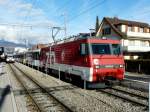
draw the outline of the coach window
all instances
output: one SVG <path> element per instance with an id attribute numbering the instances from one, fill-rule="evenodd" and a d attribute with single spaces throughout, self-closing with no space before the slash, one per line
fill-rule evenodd
<path id="1" fill-rule="evenodd" d="M 80 54 L 83 55 L 87 55 L 88 53 L 88 45 L 86 44 L 81 44 L 80 47 Z"/>

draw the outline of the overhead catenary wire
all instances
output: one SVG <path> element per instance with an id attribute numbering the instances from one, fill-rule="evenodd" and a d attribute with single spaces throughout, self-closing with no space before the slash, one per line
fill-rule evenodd
<path id="1" fill-rule="evenodd" d="M 54 14 L 55 14 L 59 13 L 57 12 L 63 9 L 68 5 L 70 5 L 68 4 L 72 1 L 70 0 L 66 1 L 61 7 L 57 8 L 54 12 Z"/>
<path id="2" fill-rule="evenodd" d="M 28 9 L 27 13 L 24 19 L 24 22 L 21 24 L 11 24 L 7 23 L 9 24 L 5 23 L 7 24 L 4 23 L 3 26 L 5 24 L 6 26 L 6 24 L 11 26 L 17 27 L 21 27 L 20 30 L 20 38 L 23 38 L 23 33 L 24 27 L 30 27 L 28 28 L 33 27 L 31 28 L 36 27 L 45 27 L 52 28 L 52 26 L 48 25 L 43 25 L 45 24 L 40 25 L 42 24 L 38 25 L 37 24 L 35 25 L 31 24 L 27 24 L 26 22 L 28 19 L 28 18 L 30 15 L 34 7 L 35 7 L 34 4 L 36 4 L 38 0 L 33 0 L 32 7 L 31 5 L 30 9 Z M 72 17 L 72 18 L 65 22 L 69 22 L 69 23 L 74 20 L 80 16 L 81 16 L 90 11 L 103 4 L 106 0 L 102 0 L 104 1 L 99 2 L 101 1 L 96 2 L 96 0 L 93 4 L 93 1 L 91 5 L 90 3 L 90 6 L 86 9 L 80 12 L 76 15 Z M 62 4 L 62 7 L 61 7 L 56 10 L 60 10 L 67 6 L 70 2 L 70 0 L 69 0 L 65 2 L 63 6 Z"/>
<path id="3" fill-rule="evenodd" d="M 77 18 L 81 16 L 94 9 L 99 6 L 100 6 L 106 2 L 108 0 L 104 0 L 100 2 L 95 4 L 88 8 L 84 10 L 78 14 L 74 16 L 69 20 L 67 22 L 69 23 L 76 19 Z"/>
<path id="4" fill-rule="evenodd" d="M 25 23 L 30 15 L 33 9 L 33 6 L 36 6 L 36 4 L 38 0 L 33 0 L 32 6 L 31 7 L 28 11 L 25 17 L 23 24 L 25 24 Z"/>
<path id="5" fill-rule="evenodd" d="M 23 21 L 22 26 L 20 32 L 20 38 L 23 38 L 23 26 L 27 20 L 30 15 L 31 11 L 33 10 L 33 6 L 37 3 L 37 0 L 34 0 L 31 7 L 27 12 L 26 17 L 25 15 L 24 22 Z M 26 43 L 25 42 L 25 44 L 26 44 Z"/>
<path id="6" fill-rule="evenodd" d="M 52 31 L 55 29 L 60 30 L 64 30 L 64 28 L 63 27 L 53 26 L 48 25 L 47 27 L 48 29 L 52 29 Z M 29 16 L 32 11 L 33 7 L 31 7 L 29 11 L 28 9 L 27 15 L 25 17 L 24 23 L 21 25 L 23 26 L 27 20 Z M 33 5 L 31 6 L 35 6 L 37 2 L 37 0 L 34 0 Z M 23 27 L 21 31 L 22 32 L 21 35 L 22 33 L 21 37 L 22 39 L 23 31 Z M 66 2 L 67 4 L 71 1 L 69 0 L 67 1 L 69 2 Z M 28 26 L 31 27 L 33 28 L 33 26 Z M 53 39 L 53 35 L 52 33 L 52 37 Z M 55 34 L 54 38 L 56 36 Z M 65 7 L 65 4 L 64 5 Z"/>
<path id="7" fill-rule="evenodd" d="M 91 6 L 86 9 L 80 12 L 81 12 L 76 15 L 75 16 L 71 17 L 71 19 L 69 19 L 68 21 L 67 20 L 64 20 L 65 21 L 65 24 L 64 25 L 66 27 L 66 24 L 67 24 L 71 22 L 80 16 L 84 15 L 86 13 L 98 7 L 98 6 L 100 6 L 105 3 L 107 0 L 104 0 L 98 3 L 96 3 L 96 1 L 93 0 L 87 0 L 87 2 L 92 1 L 90 4 L 93 4 L 93 5 L 90 5 Z M 94 3 L 94 4 L 93 3 Z M 96 3 L 96 4 L 95 3 Z M 65 29 L 66 29 L 66 28 Z M 66 37 L 66 36 L 65 37 Z"/>
<path id="8" fill-rule="evenodd" d="M 64 33 L 65 37 L 64 38 L 68 37 L 67 36 L 67 13 L 65 11 L 62 15 L 64 16 L 64 30 L 65 32 Z M 87 0 L 86 2 L 95 1 L 93 0 Z"/>

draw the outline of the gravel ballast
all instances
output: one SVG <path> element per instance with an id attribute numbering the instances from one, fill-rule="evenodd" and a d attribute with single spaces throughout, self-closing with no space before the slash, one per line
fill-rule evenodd
<path id="1" fill-rule="evenodd" d="M 118 112 L 145 112 L 145 107 L 139 106 L 115 97 L 109 95 L 102 92 L 98 92 L 95 90 L 86 90 L 73 86 L 69 83 L 68 83 L 61 81 L 60 80 L 50 76 L 38 71 L 28 67 L 19 63 L 15 63 L 15 65 L 16 65 L 29 75 L 40 82 L 43 86 L 47 87 L 51 92 L 51 93 L 71 107 L 76 111 L 81 112 L 85 111 L 88 112 Z M 65 86 L 65 90 L 64 88 Z"/>

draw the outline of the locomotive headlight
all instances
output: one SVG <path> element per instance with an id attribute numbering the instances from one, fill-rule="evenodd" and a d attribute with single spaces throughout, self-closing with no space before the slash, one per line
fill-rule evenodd
<path id="1" fill-rule="evenodd" d="M 98 65 L 95 66 L 96 70 L 97 69 L 101 67 Z"/>
<path id="2" fill-rule="evenodd" d="M 99 59 L 94 59 L 93 61 L 94 65 L 99 65 Z"/>
<path id="3" fill-rule="evenodd" d="M 125 67 L 123 65 L 119 65 L 120 69 L 121 68 Z"/>

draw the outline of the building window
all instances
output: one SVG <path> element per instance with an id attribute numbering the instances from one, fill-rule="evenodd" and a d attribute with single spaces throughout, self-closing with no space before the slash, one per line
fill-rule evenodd
<path id="1" fill-rule="evenodd" d="M 133 43 L 137 46 L 140 46 L 140 41 L 138 40 L 133 41 L 136 43 Z"/>
<path id="2" fill-rule="evenodd" d="M 109 27 L 110 28 L 105 28 L 102 30 L 102 34 L 104 35 L 108 35 L 111 34 L 111 28 Z"/>
<path id="3" fill-rule="evenodd" d="M 145 41 L 145 44 L 148 48 L 149 46 L 149 41 Z"/>
<path id="4" fill-rule="evenodd" d="M 135 41 L 134 40 L 130 40 L 129 43 L 130 46 L 134 46 L 135 45 Z"/>
<path id="5" fill-rule="evenodd" d="M 132 31 L 132 27 L 130 26 L 128 26 L 128 31 L 131 32 Z"/>
<path id="6" fill-rule="evenodd" d="M 149 42 L 147 41 L 141 41 L 141 46 L 146 47 L 150 46 L 149 45 Z"/>
<path id="7" fill-rule="evenodd" d="M 134 26 L 128 26 L 128 31 L 130 32 L 134 32 Z"/>
<path id="8" fill-rule="evenodd" d="M 141 46 L 145 46 L 145 41 L 141 41 Z"/>
<path id="9" fill-rule="evenodd" d="M 140 27 L 139 32 L 143 33 L 144 32 L 144 28 Z"/>
<path id="10" fill-rule="evenodd" d="M 129 45 L 129 41 L 128 40 L 124 40 L 124 46 L 128 46 Z"/>

